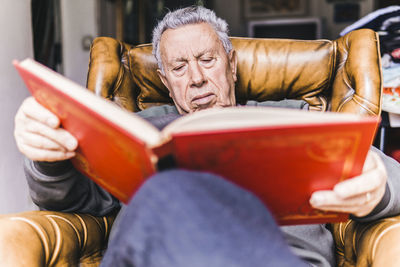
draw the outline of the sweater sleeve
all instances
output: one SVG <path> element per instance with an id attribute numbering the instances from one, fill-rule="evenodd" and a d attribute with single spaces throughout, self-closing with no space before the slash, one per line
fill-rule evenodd
<path id="1" fill-rule="evenodd" d="M 103 216 L 121 207 L 119 201 L 106 191 L 75 169 L 72 165 L 70 161 L 50 162 L 35 162 L 26 158 L 24 161 L 24 168 L 32 200 L 41 210 L 49 210 L 65 212 L 72 212 L 87 213 L 96 216 Z"/>
<path id="2" fill-rule="evenodd" d="M 40 209 L 67 212 L 74 212 L 87 213 L 96 216 L 102 216 L 120 208 L 120 202 L 114 197 L 80 172 L 75 169 L 69 160 L 56 162 L 38 162 L 27 159 L 24 160 L 24 168 L 32 200 Z M 158 128 L 161 128 L 179 116 L 176 107 L 165 105 L 148 109 L 137 114 L 147 120 Z"/>
<path id="3" fill-rule="evenodd" d="M 309 110 L 309 105 L 306 101 L 302 100 L 286 99 L 279 101 L 269 101 L 259 102 L 251 100 L 246 103 L 246 106 L 251 106 L 270 107 L 282 108 L 297 109 Z"/>

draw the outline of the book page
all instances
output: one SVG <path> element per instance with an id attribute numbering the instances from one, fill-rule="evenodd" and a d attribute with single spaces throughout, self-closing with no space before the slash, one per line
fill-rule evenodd
<path id="1" fill-rule="evenodd" d="M 357 122 L 361 120 L 377 120 L 377 118 L 344 113 L 324 112 L 320 112 L 301 110 L 270 107 L 253 107 L 239 106 L 241 107 L 218 108 L 196 112 L 185 116 L 174 121 L 163 130 L 163 135 L 167 136 L 173 133 L 196 132 L 233 129 L 252 128 L 269 126 L 290 125 L 318 124 L 340 122 Z"/>

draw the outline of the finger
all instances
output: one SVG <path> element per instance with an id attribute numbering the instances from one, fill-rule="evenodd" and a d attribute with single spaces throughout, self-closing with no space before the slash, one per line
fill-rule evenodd
<path id="1" fill-rule="evenodd" d="M 362 194 L 354 196 L 353 197 L 344 199 L 342 198 L 332 190 L 324 190 L 322 191 L 317 191 L 313 193 L 310 199 L 310 203 L 315 207 L 339 206 L 354 206 L 363 205 L 368 202 L 372 202 L 374 197 L 375 197 L 375 194 L 371 193 L 370 192 L 367 199 L 366 195 L 368 194 Z"/>
<path id="2" fill-rule="evenodd" d="M 350 198 L 354 196 L 361 195 L 375 190 L 381 186 L 386 181 L 383 176 L 381 170 L 374 170 L 370 171 L 354 178 L 349 179 L 342 182 L 336 185 L 333 190 L 343 199 Z"/>
<path id="3" fill-rule="evenodd" d="M 370 193 L 367 197 L 367 194 L 359 195 L 347 199 L 343 199 L 339 196 L 333 191 L 317 191 L 311 196 L 310 203 L 314 208 L 326 211 L 338 212 L 351 213 L 357 216 L 364 216 L 370 213 L 375 206 L 379 202 L 380 198 L 377 194 L 372 194 Z"/>
<path id="4" fill-rule="evenodd" d="M 20 144 L 20 149 L 23 154 L 28 155 L 29 155 L 28 158 L 35 161 L 47 161 L 49 162 L 60 161 L 72 158 L 76 155 L 75 152 L 68 151 L 50 150 L 44 150 L 28 146 L 24 144 Z"/>
<path id="5" fill-rule="evenodd" d="M 376 153 L 370 150 L 367 155 L 366 159 L 364 163 L 363 169 L 363 173 L 368 171 L 371 170 L 376 167 L 375 161 L 375 157 L 374 154 L 376 154 Z"/>
<path id="6" fill-rule="evenodd" d="M 48 126 L 52 128 L 55 128 L 59 126 L 60 122 L 57 116 L 40 104 L 32 97 L 27 97 L 29 98 L 25 99 L 17 113 L 16 118 L 16 120 L 24 117 L 39 121 Z"/>
<path id="7" fill-rule="evenodd" d="M 377 154 L 372 153 L 370 158 L 373 163 L 367 163 L 369 164 L 373 164 L 374 168 L 370 169 L 359 176 L 346 180 L 336 185 L 333 190 L 342 198 L 347 198 L 359 195 L 365 194 L 368 192 L 372 192 L 379 189 L 386 183 L 387 177 L 386 170 L 381 160 Z"/>
<path id="8" fill-rule="evenodd" d="M 67 131 L 61 128 L 54 129 L 34 120 L 29 120 L 29 121 L 21 131 L 17 131 L 17 135 L 24 136 L 21 132 L 27 132 L 33 134 L 40 135 L 57 143 L 62 146 L 67 150 L 72 151 L 76 149 L 78 144 L 78 140 Z M 37 146 L 33 143 L 30 143 L 26 140 L 23 141 L 34 147 Z"/>
<path id="9" fill-rule="evenodd" d="M 365 205 L 361 207 L 349 206 L 327 206 L 316 208 L 316 209 L 324 211 L 329 212 L 346 213 L 351 214 L 357 217 L 363 217 L 369 214 L 373 209 L 373 205 Z"/>
<path id="10" fill-rule="evenodd" d="M 23 132 L 19 134 L 18 138 L 21 139 L 21 142 L 26 145 L 29 146 L 44 150 L 57 150 L 64 151 L 64 152 L 68 151 L 65 147 L 54 141 L 48 138 L 46 138 L 41 135 L 35 134 L 28 132 Z"/>

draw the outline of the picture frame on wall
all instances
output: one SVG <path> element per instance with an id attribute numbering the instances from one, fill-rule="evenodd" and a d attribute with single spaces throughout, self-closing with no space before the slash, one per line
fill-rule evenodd
<path id="1" fill-rule="evenodd" d="M 308 0 L 244 0 L 244 16 L 247 18 L 261 18 L 266 17 L 287 16 L 291 16 L 306 15 L 308 10 Z"/>

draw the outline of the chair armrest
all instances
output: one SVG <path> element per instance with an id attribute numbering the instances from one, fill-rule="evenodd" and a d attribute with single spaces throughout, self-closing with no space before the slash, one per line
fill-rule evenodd
<path id="1" fill-rule="evenodd" d="M 38 211 L 33 211 L 10 215 L 0 215 L 0 266 L 11 266 L 15 267 L 26 266 L 98 266 L 106 247 L 110 230 L 116 214 L 105 217 L 96 217 L 84 214 L 77 214 L 56 212 Z"/>
<path id="2" fill-rule="evenodd" d="M 332 224 L 332 231 L 336 246 L 336 251 L 337 267 L 366 266 L 384 266 L 386 267 L 397 266 L 400 261 L 400 215 L 379 220 L 375 222 L 367 223 L 360 223 L 350 220 L 344 223 Z"/>
<path id="3" fill-rule="evenodd" d="M 335 41 L 337 47 L 336 52 L 337 52 L 336 59 L 337 60 L 335 77 L 332 88 L 332 95 L 331 110 L 337 112 L 343 112 L 370 115 L 380 115 L 381 109 L 381 102 L 382 80 L 379 41 L 378 34 L 369 29 L 360 29 L 349 33 Z"/>

